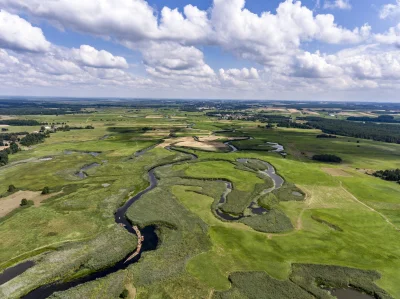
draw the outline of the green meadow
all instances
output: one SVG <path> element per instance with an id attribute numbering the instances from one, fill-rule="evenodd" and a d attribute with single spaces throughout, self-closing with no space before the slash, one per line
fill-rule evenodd
<path id="1" fill-rule="evenodd" d="M 334 298 L 319 287 L 307 270 L 312 265 L 322 273 L 333 271 L 329 266 L 343 267 L 336 286 L 332 275 L 323 275 L 323 283 L 331 283 L 333 287 L 343 287 L 344 275 L 353 271 L 364 279 L 356 285 L 366 292 L 378 292 L 382 298 L 400 298 L 400 238 L 400 185 L 382 180 L 367 174 L 375 170 L 400 168 L 400 145 L 340 136 L 335 139 L 318 139 L 319 130 L 286 129 L 282 128 L 267 129 L 257 122 L 217 120 L 206 116 L 201 112 L 186 112 L 175 108 L 154 109 L 109 108 L 83 114 L 54 116 L 32 115 L 23 117 L 41 122 L 67 124 L 71 127 L 91 125 L 95 128 L 54 132 L 43 142 L 9 156 L 9 164 L 0 168 L 0 204 L 5 206 L 12 196 L 8 189 L 11 184 L 19 191 L 39 191 L 49 186 L 51 195 L 29 207 L 19 208 L 0 218 L 0 272 L 23 261 L 32 260 L 37 264 L 14 279 L 0 286 L 0 298 L 19 298 L 37 287 L 62 280 L 71 280 L 113 265 L 135 249 L 138 240 L 114 223 L 114 212 L 130 198 L 149 186 L 148 171 L 155 167 L 158 185 L 128 208 L 127 219 L 141 228 L 155 224 L 158 238 L 158 249 L 143 253 L 139 262 L 99 280 L 88 282 L 72 289 L 54 294 L 50 298 L 117 298 L 126 288 L 131 298 L 256 298 L 258 290 L 252 290 L 251 285 L 270 285 L 276 288 L 275 298 L 283 298 L 287 289 L 297 292 L 302 284 L 323 294 L 311 298 Z M 290 220 L 290 229 L 275 233 L 256 231 L 245 221 L 226 221 L 216 216 L 216 209 L 235 215 L 241 214 L 252 200 L 259 198 L 262 191 L 271 187 L 272 181 L 238 163 L 239 158 L 256 159 L 270 163 L 288 185 L 297 187 L 305 196 L 300 201 L 283 192 L 278 200 L 269 199 L 273 204 L 273 209 Z M 227 129 L 236 131 L 217 134 L 222 138 L 250 136 L 255 139 L 231 142 L 239 150 L 235 152 L 219 151 L 209 152 L 196 148 L 166 148 L 161 144 L 166 141 L 172 143 L 182 137 L 206 136 Z M 340 165 L 311 161 L 314 154 L 334 154 L 344 159 Z M 230 181 L 233 186 L 225 207 L 218 202 L 226 189 L 226 184 L 218 180 Z M 273 151 L 265 142 L 275 142 L 284 146 L 287 157 Z M 39 127 L 10 127 L 10 132 L 37 131 Z M 86 170 L 83 178 L 76 175 L 82 168 L 97 162 L 96 167 Z M 141 156 L 134 154 L 147 149 Z"/>

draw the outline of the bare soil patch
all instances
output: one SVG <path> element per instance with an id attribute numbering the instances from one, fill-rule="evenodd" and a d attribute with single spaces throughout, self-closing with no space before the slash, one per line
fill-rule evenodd
<path id="1" fill-rule="evenodd" d="M 149 115 L 144 118 L 153 119 L 159 119 L 164 117 L 161 115 Z"/>
<path id="2" fill-rule="evenodd" d="M 240 138 L 224 138 L 220 136 L 216 136 L 210 135 L 211 136 L 199 137 L 197 142 L 193 137 L 185 137 L 166 139 L 163 143 L 158 146 L 164 148 L 171 145 L 185 147 L 195 148 L 212 151 L 224 149 L 228 149 L 228 146 L 219 140 L 223 139 L 234 140 L 242 140 L 246 137 Z"/>
<path id="3" fill-rule="evenodd" d="M 49 198 L 59 194 L 63 191 L 56 193 L 44 195 L 42 195 L 40 191 L 19 191 L 17 192 L 12 194 L 4 198 L 0 198 L 0 217 L 2 217 L 13 211 L 15 209 L 19 207 L 22 199 L 32 200 L 34 202 L 34 206 L 38 207 L 39 206 L 40 206 L 42 201 Z"/>
<path id="4" fill-rule="evenodd" d="M 170 131 L 157 130 L 155 131 L 149 131 L 143 134 L 143 136 L 168 136 L 170 133 Z"/>
<path id="5" fill-rule="evenodd" d="M 16 117 L 15 116 L 5 115 L 0 115 L 0 120 L 6 120 L 15 119 Z"/>
<path id="6" fill-rule="evenodd" d="M 323 171 L 332 176 L 337 177 L 352 177 L 352 175 L 346 172 L 342 169 L 336 168 L 322 168 Z"/>

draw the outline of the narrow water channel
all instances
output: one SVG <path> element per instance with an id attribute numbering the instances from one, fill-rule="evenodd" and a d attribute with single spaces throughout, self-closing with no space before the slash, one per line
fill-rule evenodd
<path id="1" fill-rule="evenodd" d="M 156 233 L 156 226 L 149 226 L 140 230 L 142 235 L 144 238 L 140 254 L 128 262 L 124 262 L 132 253 L 113 266 L 72 281 L 66 282 L 53 283 L 48 285 L 41 286 L 23 297 L 21 299 L 45 299 L 55 292 L 68 290 L 70 288 L 75 287 L 81 284 L 105 277 L 108 275 L 127 268 L 130 265 L 136 262 L 140 259 L 143 252 L 156 250 L 158 245 L 158 237 Z M 150 185 L 145 189 L 129 200 L 115 212 L 115 222 L 125 228 L 129 232 L 136 235 L 131 223 L 126 217 L 126 213 L 129 208 L 144 195 L 157 187 L 158 182 L 154 172 L 160 167 L 169 166 L 182 162 L 177 160 L 176 162 L 152 168 L 148 172 L 148 174 Z M 193 160 L 198 158 L 193 154 L 189 154 Z M 20 274 L 20 273 L 14 276 L 14 277 Z"/>

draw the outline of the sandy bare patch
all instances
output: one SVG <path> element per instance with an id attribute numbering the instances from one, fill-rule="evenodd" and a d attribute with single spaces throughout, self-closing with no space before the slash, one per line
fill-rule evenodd
<path id="1" fill-rule="evenodd" d="M 297 109 L 289 109 L 287 110 L 291 113 L 301 113 L 301 111 Z"/>
<path id="2" fill-rule="evenodd" d="M 0 123 L 0 128 L 3 127 L 9 127 L 9 125 L 1 124 Z"/>
<path id="3" fill-rule="evenodd" d="M 57 193 L 42 195 L 40 191 L 19 191 L 17 192 L 12 194 L 4 198 L 0 198 L 0 217 L 2 217 L 6 215 L 15 209 L 19 207 L 22 199 L 33 200 L 34 204 L 36 207 L 40 206 L 42 201 L 49 198 L 59 194 L 63 192 L 61 191 Z"/>
<path id="4" fill-rule="evenodd" d="M 15 116 L 5 115 L 0 115 L 0 120 L 6 120 L 15 119 L 16 117 Z"/>
<path id="5" fill-rule="evenodd" d="M 321 115 L 319 113 L 312 111 L 308 110 L 303 111 L 304 114 L 317 115 Z"/>
<path id="6" fill-rule="evenodd" d="M 211 151 L 219 150 L 228 148 L 228 146 L 219 140 L 223 139 L 234 140 L 241 140 L 246 139 L 245 137 L 233 138 L 235 137 L 229 138 L 225 138 L 220 136 L 216 136 L 210 135 L 211 136 L 198 137 L 198 141 L 191 137 L 185 137 L 166 139 L 163 143 L 158 146 L 164 148 L 172 145 L 177 146 L 195 148 Z"/>
<path id="7" fill-rule="evenodd" d="M 337 177 L 352 177 L 352 175 L 346 172 L 342 169 L 336 168 L 322 168 L 323 171 L 332 176 Z"/>
<path id="8" fill-rule="evenodd" d="M 164 117 L 161 115 L 149 115 L 144 118 L 153 119 L 159 119 Z"/>
<path id="9" fill-rule="evenodd" d="M 358 171 L 365 174 L 371 175 L 376 172 L 375 170 L 371 169 L 357 169 L 357 171 Z"/>
<path id="10" fill-rule="evenodd" d="M 285 108 L 277 108 L 269 107 L 267 108 L 260 108 L 259 111 L 265 111 L 272 112 L 270 111 L 274 112 L 272 111 L 281 112 L 287 112 L 289 111 Z"/>
<path id="11" fill-rule="evenodd" d="M 157 130 L 153 131 L 149 131 L 143 134 L 143 136 L 167 136 L 171 133 L 170 132 L 169 130 Z"/>

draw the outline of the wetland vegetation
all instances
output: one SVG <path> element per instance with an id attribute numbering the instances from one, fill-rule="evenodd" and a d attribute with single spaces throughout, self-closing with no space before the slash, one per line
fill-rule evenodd
<path id="1" fill-rule="evenodd" d="M 310 102 L 300 107 L 290 102 L 286 106 L 257 102 L 209 102 L 205 111 L 203 101 L 139 101 L 126 102 L 98 100 L 84 104 L 48 102 L 42 105 L 33 101 L 25 105 L 4 101 L 3 106 L 13 113 L 1 113 L 0 120 L 25 120 L 7 123 L 7 145 L 0 149 L 0 211 L 4 211 L 0 219 L 0 298 L 216 298 L 339 298 L 347 290 L 375 298 L 400 298 L 399 274 L 400 262 L 400 185 L 386 180 L 393 173 L 378 170 L 400 168 L 400 145 L 375 140 L 359 139 L 364 137 L 348 133 L 347 123 L 360 124 L 330 117 L 332 108 L 338 116 L 354 106 L 326 106 Z M 139 256 L 126 265 L 126 258 L 136 251 L 138 241 L 132 226 L 137 226 L 145 237 Z M 340 131 L 301 125 L 307 122 L 329 123 L 346 122 Z M 42 124 L 56 124 L 80 130 L 55 130 L 49 135 L 40 133 Z M 369 103 L 355 112 L 372 114 L 381 109 Z M 11 136 L 21 150 L 5 155 L 11 146 Z M 340 157 L 342 163 L 328 163 L 327 157 Z M 302 119 L 307 113 L 323 120 Z"/>

